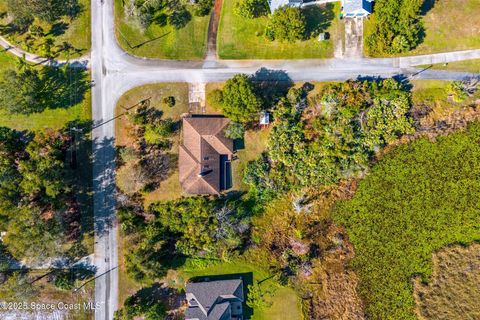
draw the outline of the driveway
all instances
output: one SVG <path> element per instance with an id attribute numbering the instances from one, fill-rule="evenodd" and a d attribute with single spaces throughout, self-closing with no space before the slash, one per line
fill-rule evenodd
<path id="1" fill-rule="evenodd" d="M 363 58 L 363 18 L 345 18 L 345 48 L 344 57 L 349 58 Z"/>

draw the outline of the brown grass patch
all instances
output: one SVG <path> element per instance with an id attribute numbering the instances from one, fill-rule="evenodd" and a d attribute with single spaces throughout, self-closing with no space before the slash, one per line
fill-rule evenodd
<path id="1" fill-rule="evenodd" d="M 422 283 L 420 278 L 414 279 L 414 295 L 417 306 L 416 310 L 417 316 L 421 319 L 454 320 L 480 319 L 480 244 L 476 243 L 467 247 L 455 246 L 446 248 L 438 252 L 433 255 L 433 272 L 427 284 Z"/>

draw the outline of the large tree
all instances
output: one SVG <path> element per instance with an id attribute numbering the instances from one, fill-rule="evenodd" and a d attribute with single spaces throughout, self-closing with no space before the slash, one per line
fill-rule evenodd
<path id="1" fill-rule="evenodd" d="M 372 28 L 370 28 L 366 38 L 366 47 L 369 53 L 373 55 L 392 54 L 409 51 L 417 46 L 421 40 L 423 30 L 423 26 L 419 16 L 421 7 L 424 1 L 422 0 L 379 0 L 375 2 L 375 12 L 372 16 Z"/>
<path id="2" fill-rule="evenodd" d="M 246 123 L 256 119 L 258 117 L 258 113 L 262 107 L 262 101 L 260 97 L 257 93 L 253 82 L 246 74 L 238 74 L 226 82 L 223 92 L 222 109 L 225 115 L 230 118 L 235 122 Z"/>
<path id="3" fill-rule="evenodd" d="M 83 100 L 84 95 L 89 86 L 85 71 L 78 68 L 72 68 L 67 65 L 60 67 L 34 67 L 28 66 L 23 70 L 16 71 L 12 70 L 6 71 L 0 81 L 0 108 L 12 113 L 18 113 L 27 114 L 40 112 L 48 108 L 68 107 L 76 104 Z"/>
<path id="4" fill-rule="evenodd" d="M 269 38 L 273 40 L 277 39 L 276 40 L 292 42 L 303 39 L 305 35 L 306 21 L 305 17 L 300 8 L 292 7 L 288 6 L 284 6 L 277 9 L 272 15 L 268 24 L 266 33 Z"/>

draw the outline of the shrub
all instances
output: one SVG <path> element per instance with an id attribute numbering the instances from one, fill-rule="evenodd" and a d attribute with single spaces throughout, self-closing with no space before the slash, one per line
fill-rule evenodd
<path id="1" fill-rule="evenodd" d="M 64 290 L 71 290 L 74 286 L 74 281 L 72 276 L 70 272 L 68 271 L 61 271 L 63 272 L 58 272 L 55 277 L 54 285 L 58 288 Z"/>
<path id="2" fill-rule="evenodd" d="M 170 96 L 163 98 L 163 103 L 169 107 L 174 107 L 176 103 L 176 101 L 175 97 L 171 96 Z"/>
<path id="3" fill-rule="evenodd" d="M 212 0 L 196 0 L 196 1 L 193 8 L 194 12 L 194 15 L 199 16 L 205 16 L 209 14 L 213 5 Z"/>
<path id="4" fill-rule="evenodd" d="M 243 125 L 239 123 L 235 122 L 230 122 L 224 133 L 225 137 L 229 138 L 230 139 L 242 139 L 244 136 L 245 130 Z"/>
<path id="5" fill-rule="evenodd" d="M 218 110 L 220 110 L 222 106 L 223 102 L 223 94 L 221 90 L 217 89 L 215 89 L 208 93 L 206 98 L 207 100 L 208 105 Z"/>
<path id="6" fill-rule="evenodd" d="M 236 14 L 243 17 L 251 19 L 267 15 L 268 13 L 268 7 L 266 1 L 262 0 L 242 0 L 241 2 L 237 2 L 234 9 Z"/>
<path id="7" fill-rule="evenodd" d="M 479 217 L 480 177 L 480 123 L 471 124 L 465 131 L 438 138 L 435 143 L 423 137 L 407 145 L 400 145 L 390 152 L 373 167 L 370 173 L 359 185 L 353 199 L 338 204 L 334 216 L 335 220 L 345 226 L 350 240 L 355 248 L 355 256 L 350 265 L 357 271 L 361 279 L 359 289 L 370 319 L 417 319 L 413 312 L 415 303 L 412 293 L 412 277 L 416 275 L 421 276 L 422 281 L 427 281 L 432 273 L 432 253 L 451 244 L 467 244 L 480 239 Z"/>
<path id="8" fill-rule="evenodd" d="M 261 110 L 262 104 L 262 100 L 256 91 L 252 81 L 246 74 L 238 74 L 227 81 L 223 90 L 223 98 L 222 109 L 225 115 L 230 118 L 235 122 L 246 123 L 257 119 L 259 111 Z"/>

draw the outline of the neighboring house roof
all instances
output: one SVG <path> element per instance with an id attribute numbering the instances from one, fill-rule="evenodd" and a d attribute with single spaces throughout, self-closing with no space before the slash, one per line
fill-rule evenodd
<path id="1" fill-rule="evenodd" d="M 372 2 L 375 0 L 342 0 L 343 4 L 343 11 L 345 16 L 348 17 L 359 17 L 366 16 L 372 13 Z"/>
<path id="2" fill-rule="evenodd" d="M 188 283 L 186 287 L 186 294 L 188 302 L 188 307 L 185 313 L 185 320 L 231 320 L 233 317 L 238 318 L 242 315 L 235 312 L 236 310 L 232 311 L 231 307 L 233 303 L 243 302 L 243 281 L 240 279 L 236 279 L 232 280 L 222 280 L 194 283 Z"/>
<path id="3" fill-rule="evenodd" d="M 233 153 L 233 140 L 226 138 L 223 133 L 230 120 L 224 117 L 204 116 L 194 116 L 183 118 L 183 142 L 179 149 L 179 174 L 180 182 L 184 191 L 189 194 L 218 194 L 222 189 L 221 179 L 225 177 L 222 171 L 221 156 L 226 155 L 229 159 Z"/>
<path id="4" fill-rule="evenodd" d="M 280 7 L 286 6 L 299 7 L 303 2 L 303 0 L 268 0 L 268 3 L 270 8 L 270 12 L 272 13 Z"/>

